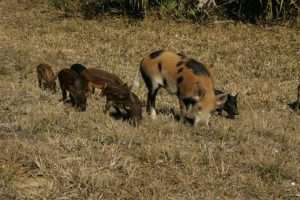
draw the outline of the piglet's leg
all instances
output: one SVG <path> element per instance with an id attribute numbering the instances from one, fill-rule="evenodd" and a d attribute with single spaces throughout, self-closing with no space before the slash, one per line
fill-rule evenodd
<path id="1" fill-rule="evenodd" d="M 62 101 L 64 101 L 64 103 L 67 97 L 67 93 L 65 89 L 61 89 L 62 93 Z"/>
<path id="2" fill-rule="evenodd" d="M 104 108 L 104 113 L 106 114 L 108 110 L 109 110 L 112 105 L 112 102 L 111 101 L 107 101 Z"/>
<path id="3" fill-rule="evenodd" d="M 156 90 L 149 90 L 148 94 L 147 105 L 147 112 L 149 112 L 151 116 L 152 119 L 156 119 L 156 110 L 155 106 L 156 102 L 156 96 L 159 89 L 159 88 L 154 89 Z"/>
<path id="4" fill-rule="evenodd" d="M 180 122 L 183 123 L 185 115 L 185 106 L 183 100 L 179 98 L 179 102 L 180 112 Z"/>
<path id="5" fill-rule="evenodd" d="M 299 111 L 300 109 L 300 83 L 298 87 L 298 92 L 296 106 L 296 111 Z"/>
<path id="6" fill-rule="evenodd" d="M 42 88 L 42 85 L 41 78 L 38 77 L 38 82 L 39 88 Z"/>
<path id="7" fill-rule="evenodd" d="M 69 97 L 70 95 L 70 99 L 73 107 L 75 104 L 77 107 L 78 104 L 75 100 L 73 96 L 70 94 Z"/>
<path id="8" fill-rule="evenodd" d="M 119 107 L 118 106 L 114 106 L 114 110 L 115 109 L 117 113 L 122 113 Z"/>

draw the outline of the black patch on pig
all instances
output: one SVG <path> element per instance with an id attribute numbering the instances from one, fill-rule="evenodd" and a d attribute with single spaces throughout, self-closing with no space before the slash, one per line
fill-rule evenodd
<path id="1" fill-rule="evenodd" d="M 159 50 L 154 52 L 153 51 L 150 55 L 150 58 L 153 59 L 154 59 L 161 55 L 161 53 L 165 50 Z"/>
<path id="2" fill-rule="evenodd" d="M 177 73 L 181 73 L 183 70 L 183 66 L 181 69 L 180 67 L 177 71 Z"/>
<path id="3" fill-rule="evenodd" d="M 201 63 L 193 59 L 189 59 L 186 63 L 186 66 L 193 71 L 193 73 L 197 75 L 201 75 L 210 76 L 210 74 L 206 67 Z"/>
<path id="4" fill-rule="evenodd" d="M 158 68 L 160 73 L 162 70 L 162 64 L 160 63 L 158 63 Z"/>
<path id="5" fill-rule="evenodd" d="M 72 65 L 71 64 L 71 68 L 70 66 L 71 70 L 72 70 L 78 73 L 79 74 L 83 71 L 87 69 L 84 65 L 77 63 Z"/>
<path id="6" fill-rule="evenodd" d="M 191 97 L 186 97 L 188 98 L 184 98 L 183 101 L 183 102 L 187 109 L 188 108 L 191 106 L 193 106 L 197 103 L 197 99 L 196 101 L 195 99 Z"/>
<path id="7" fill-rule="evenodd" d="M 181 82 L 185 79 L 181 76 L 177 78 L 177 85 L 181 83 Z"/>
<path id="8" fill-rule="evenodd" d="M 182 53 L 178 53 L 176 54 L 182 58 L 185 58 L 186 56 Z"/>
<path id="9" fill-rule="evenodd" d="M 176 68 L 177 67 L 181 66 L 184 62 L 185 61 L 180 61 L 176 64 Z"/>
<path id="10" fill-rule="evenodd" d="M 163 85 L 166 86 L 167 85 L 167 81 L 164 77 L 163 81 Z"/>

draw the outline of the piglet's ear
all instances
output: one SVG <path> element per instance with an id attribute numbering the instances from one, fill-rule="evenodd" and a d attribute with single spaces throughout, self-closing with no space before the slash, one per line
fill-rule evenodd
<path id="1" fill-rule="evenodd" d="M 227 100 L 228 99 L 228 95 L 229 94 L 226 93 L 222 94 L 216 95 L 216 107 L 218 108 L 222 108 Z"/>

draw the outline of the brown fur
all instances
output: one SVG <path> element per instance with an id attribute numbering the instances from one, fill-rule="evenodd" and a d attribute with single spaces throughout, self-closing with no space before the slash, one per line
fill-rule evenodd
<path id="1" fill-rule="evenodd" d="M 106 113 L 110 108 L 112 106 L 118 111 L 120 112 L 120 109 L 124 109 L 127 113 L 129 118 L 130 118 L 134 125 L 137 125 L 138 123 L 142 118 L 142 104 L 139 99 L 129 88 L 126 84 L 123 85 L 105 84 L 104 89 L 103 89 L 101 94 L 102 96 L 106 96 L 106 103 L 104 111 Z"/>
<path id="2" fill-rule="evenodd" d="M 54 92 L 56 92 L 56 82 L 55 82 L 57 77 L 54 73 L 51 66 L 47 64 L 41 63 L 43 64 L 40 64 L 36 67 L 38 83 L 39 87 L 45 89 L 49 89 L 53 91 Z"/>
<path id="3" fill-rule="evenodd" d="M 188 113 L 193 114 L 195 121 L 194 125 L 196 125 L 199 120 L 204 121 L 208 126 L 208 120 L 211 112 L 215 110 L 221 103 L 224 103 L 224 99 L 219 101 L 214 92 L 214 82 L 209 69 L 202 64 L 190 58 L 182 56 L 170 51 L 164 51 L 154 58 L 150 56 L 145 57 L 141 62 L 140 71 L 148 89 L 147 107 L 147 111 L 155 114 L 155 100 L 157 92 L 161 87 L 165 88 L 172 94 L 176 94 L 179 100 L 180 108 L 182 117 Z M 200 115 L 200 119 L 196 116 Z"/>
<path id="4" fill-rule="evenodd" d="M 105 85 L 120 85 L 124 84 L 120 78 L 116 75 L 106 71 L 100 69 L 94 68 L 87 68 L 87 69 L 81 72 L 81 74 L 85 79 L 89 81 L 89 84 L 92 89 L 92 87 L 96 88 L 103 89 Z"/>
<path id="5" fill-rule="evenodd" d="M 78 108 L 82 111 L 86 111 L 87 100 L 87 96 L 89 91 L 88 86 L 88 82 L 80 75 L 74 71 L 70 69 L 62 69 L 58 74 L 58 75 L 60 86 L 62 93 L 62 97 L 63 101 L 65 101 L 67 97 L 67 91 L 69 92 L 69 96 L 71 100 L 73 106 L 77 107 Z"/>

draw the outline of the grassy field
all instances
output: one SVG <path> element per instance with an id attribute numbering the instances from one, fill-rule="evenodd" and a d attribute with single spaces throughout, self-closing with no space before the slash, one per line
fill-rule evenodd
<path id="1" fill-rule="evenodd" d="M 63 18 L 60 13 L 37 1 L 1 0 L 0 5 L 0 180 L 0 200 L 19 199 L 86 199 L 90 200 L 99 199 L 166 199 L 170 200 L 229 199 L 300 199 L 300 115 L 291 111 L 287 105 L 296 99 L 296 89 L 300 75 L 300 30 L 283 26 L 263 27 L 242 24 L 224 23 L 201 25 L 147 19 L 143 22 L 133 23 L 125 19 L 106 17 L 96 20 L 87 21 L 77 18 Z M 212 69 L 215 79 L 217 88 L 240 93 L 239 100 L 240 116 L 233 121 L 220 116 L 213 116 L 211 122 L 211 130 L 201 126 L 194 128 L 180 123 L 173 119 L 172 114 L 159 114 L 157 120 L 152 120 L 145 113 L 141 126 L 135 128 L 126 123 L 103 114 L 104 100 L 97 96 L 88 99 L 88 107 L 86 112 L 80 113 L 59 101 L 61 93 L 52 94 L 38 88 L 35 70 L 36 65 L 43 62 L 51 64 L 56 71 L 77 62 L 84 64 L 88 67 L 99 67 L 115 73 L 131 85 L 137 70 L 141 58 L 150 52 L 162 48 L 182 52 L 203 62 L 215 65 Z M 162 90 L 158 98 L 158 108 L 179 110 L 176 99 Z M 143 84 L 142 88 L 136 88 L 135 91 L 141 99 L 146 100 L 146 91 Z"/>

